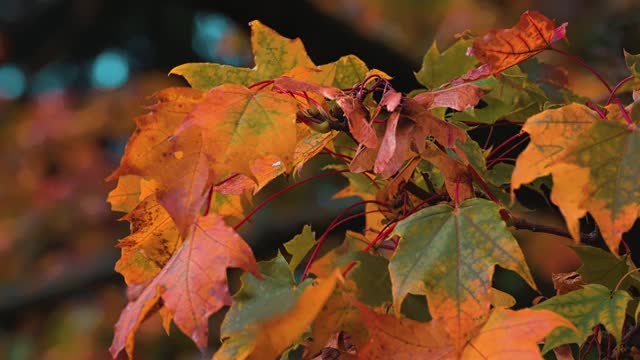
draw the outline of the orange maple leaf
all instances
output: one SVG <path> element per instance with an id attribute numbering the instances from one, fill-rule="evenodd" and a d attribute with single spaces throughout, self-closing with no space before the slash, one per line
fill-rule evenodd
<path id="1" fill-rule="evenodd" d="M 462 359 L 516 359 L 540 359 L 541 355 L 537 342 L 541 340 L 557 327 L 565 327 L 577 332 L 576 328 L 570 321 L 551 311 L 526 309 L 515 311 L 505 309 L 495 308 L 489 319 L 480 330 L 478 334 L 467 344 L 461 356 Z"/>
<path id="2" fill-rule="evenodd" d="M 558 326 L 576 330 L 575 326 L 570 321 L 551 311 L 524 309 L 516 311 L 498 308 L 494 309 L 486 323 L 476 331 L 471 339 L 457 347 L 439 322 L 435 320 L 424 323 L 409 319 L 375 313 L 366 306 L 356 303 L 369 332 L 369 341 L 358 353 L 358 358 L 371 360 L 382 359 L 482 359 L 516 359 L 540 359 L 541 355 L 537 343 Z"/>
<path id="3" fill-rule="evenodd" d="M 115 269 L 123 275 L 128 286 L 144 284 L 151 280 L 158 274 L 174 253 L 182 242 L 178 230 L 165 209 L 158 203 L 155 195 L 151 195 L 146 198 L 134 209 L 122 219 L 130 221 L 131 234 L 117 244 L 122 250 L 122 255 L 116 264 Z"/>
<path id="4" fill-rule="evenodd" d="M 487 75 L 496 74 L 533 56 L 545 50 L 550 48 L 551 44 L 565 37 L 567 22 L 555 28 L 555 22 L 536 11 L 527 11 L 521 15 L 520 20 L 515 26 L 509 29 L 494 30 L 475 40 L 468 51 L 468 55 L 474 55 L 482 63 L 489 64 L 490 68 Z"/>
<path id="5" fill-rule="evenodd" d="M 174 131 L 197 104 L 202 100 L 203 92 L 188 88 L 169 88 L 156 93 L 153 97 L 159 101 L 150 107 L 151 112 L 136 119 L 137 129 L 129 140 L 119 168 L 112 173 L 107 180 L 112 180 L 124 175 L 137 175 L 154 179 L 157 183 L 157 200 L 165 207 L 183 236 L 186 236 L 191 225 L 204 200 L 202 196 L 208 177 L 206 160 L 202 153 L 203 145 L 201 136 L 197 129 L 193 129 L 178 138 L 172 136 Z"/>
<path id="6" fill-rule="evenodd" d="M 634 160 L 638 149 L 639 132 L 636 126 L 627 124 L 619 107 L 612 105 L 607 106 L 607 119 L 601 119 L 598 113 L 584 105 L 573 103 L 562 107 L 548 110 L 530 117 L 522 128 L 531 135 L 531 142 L 518 158 L 512 177 L 512 190 L 538 177 L 550 174 L 554 177 L 551 199 L 561 210 L 571 234 L 576 240 L 580 239 L 580 231 L 579 219 L 588 212 L 593 216 L 600 229 L 603 237 L 612 252 L 616 255 L 623 233 L 631 228 L 636 220 L 640 209 L 637 187 L 637 179 L 640 168 Z M 637 104 L 629 109 L 634 112 Z"/>
<path id="7" fill-rule="evenodd" d="M 206 348 L 208 333 L 208 317 L 226 305 L 230 305 L 232 300 L 228 291 L 226 269 L 232 267 L 240 268 L 259 276 L 254 256 L 249 247 L 233 229 L 225 225 L 221 217 L 217 213 L 198 218 L 195 222 L 189 236 L 163 269 L 149 284 L 136 299 L 127 305 L 116 324 L 114 338 L 109 351 L 115 359 L 124 349 L 130 358 L 133 353 L 135 333 L 143 321 L 156 310 L 162 307 L 168 311 L 177 326 L 195 342 L 200 349 Z"/>
<path id="8" fill-rule="evenodd" d="M 282 164 L 288 166 L 292 165 L 296 143 L 296 130 L 295 115 L 298 109 L 295 100 L 290 96 L 267 90 L 257 91 L 238 85 L 226 84 L 209 90 L 206 95 L 181 126 L 175 132 L 175 137 L 181 137 L 192 128 L 199 128 L 204 142 L 204 150 L 210 162 L 210 168 L 216 176 L 224 176 L 236 173 L 244 174 L 255 179 L 250 167 L 258 160 L 270 156 L 277 156 Z M 274 166 L 281 165 L 276 162 Z"/>

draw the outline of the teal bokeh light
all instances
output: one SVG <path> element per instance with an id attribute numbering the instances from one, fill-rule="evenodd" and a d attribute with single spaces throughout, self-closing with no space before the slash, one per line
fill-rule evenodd
<path id="1" fill-rule="evenodd" d="M 195 52 L 204 59 L 210 61 L 217 60 L 215 49 L 226 33 L 230 30 L 232 25 L 228 19 L 221 15 L 213 13 L 197 13 L 194 18 L 194 25 L 192 43 L 192 47 Z"/>
<path id="2" fill-rule="evenodd" d="M 18 66 L 11 64 L 6 64 L 4 65 L 0 65 L 0 98 L 12 100 L 18 98 L 24 93 L 26 86 L 26 78 L 23 71 Z"/>
<path id="3" fill-rule="evenodd" d="M 93 86 L 97 88 L 108 89 L 116 88 L 122 86 L 129 79 L 129 62 L 126 55 L 120 51 L 116 50 L 106 50 L 96 57 L 91 70 L 91 81 Z"/>

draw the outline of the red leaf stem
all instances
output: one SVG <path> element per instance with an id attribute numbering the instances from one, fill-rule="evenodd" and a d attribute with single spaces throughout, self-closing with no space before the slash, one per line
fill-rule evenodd
<path id="1" fill-rule="evenodd" d="M 609 105 L 614 97 L 617 91 L 622 85 L 631 80 L 635 78 L 633 77 L 635 76 L 631 75 L 622 80 L 614 87 L 609 96 L 607 100 L 606 105 Z"/>
<path id="2" fill-rule="evenodd" d="M 337 174 L 347 172 L 349 172 L 348 168 L 343 170 L 338 170 L 321 173 L 306 179 L 292 184 L 277 192 L 271 195 L 266 199 L 258 205 L 235 226 L 234 230 L 238 229 L 246 222 L 256 213 L 266 205 L 273 200 L 284 193 L 285 193 L 296 187 L 316 179 Z"/>
<path id="3" fill-rule="evenodd" d="M 482 178 L 471 165 L 468 165 L 467 167 L 478 183 L 493 202 L 501 206 L 500 202 L 483 179 Z"/>
<path id="4" fill-rule="evenodd" d="M 527 133 L 520 131 L 501 143 L 500 145 L 499 145 L 491 151 L 487 157 L 487 159 L 491 158 L 496 152 L 508 144 L 515 139 Z"/>
<path id="5" fill-rule="evenodd" d="M 607 120 L 606 114 L 604 114 L 600 108 L 591 101 L 587 101 L 585 104 L 590 107 L 590 108 L 596 112 L 597 112 L 601 119 L 605 120 L 606 118 Z"/>
<path id="6" fill-rule="evenodd" d="M 307 276 L 312 264 L 316 257 L 322 245 L 330 232 L 336 225 L 341 217 L 345 215 L 350 210 L 354 208 L 368 203 L 372 203 L 377 204 L 384 207 L 390 208 L 390 206 L 375 200 L 367 200 L 363 201 L 360 201 L 353 204 L 344 209 L 341 213 L 337 215 L 317 241 L 315 247 L 305 268 L 301 277 L 302 282 Z"/>
<path id="7" fill-rule="evenodd" d="M 499 161 L 500 161 L 508 154 L 523 143 L 527 141 L 529 139 L 526 137 L 522 139 L 505 151 L 499 156 L 489 162 L 487 165 L 488 168 L 493 166 L 493 165 Z"/>
<path id="8" fill-rule="evenodd" d="M 210 186 L 207 195 L 207 197 L 204 210 L 203 212 L 203 216 L 207 216 L 209 214 L 211 203 L 213 191 L 213 186 Z"/>

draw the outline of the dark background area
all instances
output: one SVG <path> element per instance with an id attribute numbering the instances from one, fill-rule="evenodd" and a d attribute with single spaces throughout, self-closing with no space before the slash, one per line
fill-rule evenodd
<path id="1" fill-rule="evenodd" d="M 103 359 L 111 339 L 113 325 L 125 303 L 124 282 L 112 269 L 119 253 L 114 244 L 128 233 L 128 223 L 116 221 L 122 214 L 111 213 L 105 198 L 115 184 L 102 181 L 117 166 L 125 143 L 134 128 L 133 118 L 144 112 L 142 106 L 151 93 L 167 86 L 185 85 L 181 79 L 165 75 L 175 66 L 188 62 L 209 61 L 252 67 L 247 22 L 258 19 L 287 37 L 300 37 L 317 65 L 333 61 L 345 54 L 356 54 L 370 66 L 392 74 L 394 87 L 406 92 L 419 87 L 412 74 L 420 68 L 422 56 L 436 39 L 441 50 L 454 40 L 454 35 L 468 29 L 477 35 L 495 27 L 511 27 L 526 9 L 538 10 L 559 22 L 569 22 L 567 49 L 586 60 L 614 84 L 627 75 L 621 51 L 640 52 L 640 6 L 633 1 L 507 1 L 491 0 L 427 1 L 406 0 L 246 1 L 0 0 L 0 211 L 0 359 Z M 274 248 L 260 247 L 258 256 L 268 253 L 299 231 L 304 223 L 312 223 L 316 231 L 322 231 L 344 203 L 331 201 L 329 197 L 345 183 L 337 180 L 300 189 L 267 209 L 246 235 L 254 245 L 276 238 Z M 566 239 L 522 234 L 523 247 L 542 284 L 551 272 L 570 270 L 578 265 L 573 254 L 558 245 Z M 177 330 L 167 338 L 155 317 L 142 327 L 135 346 L 142 358 L 198 358 L 197 349 Z M 541 59 L 568 67 L 572 89 L 597 101 L 608 95 L 590 74 L 554 54 L 542 54 Z M 540 220 L 562 226 L 562 220 L 551 212 Z M 508 131 L 494 134 L 494 143 L 510 135 Z M 313 192 L 313 205 L 304 197 Z"/>

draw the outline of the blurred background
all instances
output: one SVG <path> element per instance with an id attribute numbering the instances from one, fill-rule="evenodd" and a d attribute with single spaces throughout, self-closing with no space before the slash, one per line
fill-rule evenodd
<path id="1" fill-rule="evenodd" d="M 454 41 L 454 35 L 469 29 L 476 34 L 515 24 L 523 10 L 538 10 L 560 23 L 569 21 L 567 49 L 588 61 L 613 84 L 628 75 L 621 50 L 640 53 L 640 3 L 632 0 L 589 1 L 585 0 L 459 0 L 445 1 L 393 0 L 275 0 L 271 1 L 105 0 L 0 0 L 0 275 L 0 359 L 107 359 L 114 324 L 125 303 L 124 281 L 112 268 L 119 255 L 113 245 L 128 233 L 128 223 L 116 221 L 124 214 L 112 213 L 104 199 L 115 184 L 103 180 L 117 166 L 125 144 L 134 127 L 133 118 L 141 113 L 147 97 L 161 88 L 186 84 L 179 78 L 166 76 L 171 68 L 183 63 L 208 61 L 241 66 L 253 66 L 247 23 L 256 18 L 288 37 L 301 37 L 314 63 L 332 62 L 344 54 L 356 54 L 365 62 L 394 76 L 393 86 L 406 92 L 419 87 L 412 74 L 420 68 L 422 57 L 435 39 L 442 50 Z M 307 222 L 320 232 L 345 203 L 329 200 L 345 183 L 339 179 L 295 191 L 283 200 L 264 210 L 245 235 L 252 244 L 275 244 L 255 248 L 258 257 L 267 257 L 282 242 L 289 240 Z M 146 323 L 137 335 L 136 352 L 143 359 L 199 359 L 201 355 L 179 330 L 167 338 L 155 317 Z M 580 263 L 569 250 L 559 245 L 567 239 L 536 235 L 534 241 L 523 240 L 528 259 L 545 291 L 551 272 L 574 270 Z M 607 95 L 593 76 L 554 54 L 542 54 L 542 60 L 567 66 L 573 91 L 597 101 Z M 552 216 L 548 221 L 562 225 L 562 221 Z M 314 193 L 313 204 L 309 204 L 309 193 Z"/>

